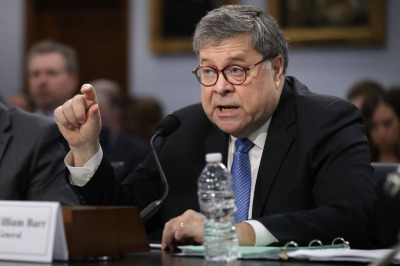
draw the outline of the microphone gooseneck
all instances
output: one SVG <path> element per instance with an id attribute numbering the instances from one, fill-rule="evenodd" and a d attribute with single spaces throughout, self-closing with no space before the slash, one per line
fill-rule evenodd
<path id="1" fill-rule="evenodd" d="M 147 220 L 158 211 L 166 197 L 168 195 L 169 189 L 167 180 L 163 171 L 156 152 L 154 146 L 154 142 L 157 137 L 161 136 L 166 137 L 173 133 L 179 126 L 180 122 L 178 118 L 174 115 L 168 115 L 159 123 L 156 129 L 156 134 L 151 138 L 150 143 L 152 151 L 163 185 L 164 189 L 162 197 L 160 199 L 153 202 L 140 212 L 140 215 L 143 221 Z"/>

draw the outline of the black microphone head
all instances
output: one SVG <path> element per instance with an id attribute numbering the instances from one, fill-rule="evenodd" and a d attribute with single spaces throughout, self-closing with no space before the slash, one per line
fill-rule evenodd
<path id="1" fill-rule="evenodd" d="M 159 136 L 164 136 L 162 137 L 168 136 L 172 133 L 179 127 L 180 123 L 180 122 L 179 118 L 174 115 L 170 114 L 160 121 L 156 128 L 157 132 L 156 134 Z"/>

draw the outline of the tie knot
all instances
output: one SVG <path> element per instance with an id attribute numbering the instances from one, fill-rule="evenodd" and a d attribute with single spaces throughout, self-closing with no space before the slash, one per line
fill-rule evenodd
<path id="1" fill-rule="evenodd" d="M 246 138 L 242 139 L 237 139 L 235 143 L 236 145 L 236 151 L 242 153 L 248 153 L 248 152 L 254 145 L 255 144 L 248 139 L 249 138 Z"/>

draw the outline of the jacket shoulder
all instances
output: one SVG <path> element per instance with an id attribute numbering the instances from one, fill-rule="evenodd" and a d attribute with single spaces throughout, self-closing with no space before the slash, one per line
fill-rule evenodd
<path id="1" fill-rule="evenodd" d="M 14 139 L 19 140 L 23 142 L 27 145 L 33 145 L 37 141 L 41 141 L 50 142 L 54 140 L 59 140 L 64 144 L 64 140 L 59 130 L 55 121 L 50 118 L 46 117 L 36 114 L 26 112 L 21 109 L 12 107 L 8 110 L 9 116 L 9 126 L 7 131 L 12 135 Z"/>
<path id="2" fill-rule="evenodd" d="M 351 114 L 361 120 L 361 114 L 357 108 L 353 104 L 346 100 L 335 96 L 320 94 L 312 92 L 304 85 L 296 79 L 292 77 L 286 78 L 286 83 L 292 88 L 295 101 L 296 105 L 296 110 L 298 118 L 302 116 L 308 117 L 309 119 L 320 120 L 329 119 L 330 117 L 343 116 Z"/>
<path id="3" fill-rule="evenodd" d="M 30 113 L 18 108 L 13 107 L 9 109 L 10 121 L 13 126 L 24 125 L 22 126 L 26 128 L 29 127 L 31 132 L 31 130 L 39 130 L 43 128 L 47 128 L 56 127 L 56 125 L 55 121 L 50 118 L 40 115 L 32 113 Z"/>

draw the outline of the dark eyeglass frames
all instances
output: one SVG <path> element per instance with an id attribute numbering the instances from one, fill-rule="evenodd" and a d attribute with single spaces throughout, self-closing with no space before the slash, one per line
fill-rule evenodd
<path id="1" fill-rule="evenodd" d="M 257 63 L 249 67 L 245 68 L 238 65 L 229 65 L 221 70 L 208 66 L 201 66 L 199 65 L 191 72 L 196 75 L 197 79 L 202 85 L 207 86 L 214 86 L 217 82 L 219 77 L 219 73 L 221 73 L 227 81 L 233 85 L 239 85 L 243 84 L 246 80 L 247 76 L 247 72 L 256 66 L 267 60 L 265 57 L 264 59 Z"/>

